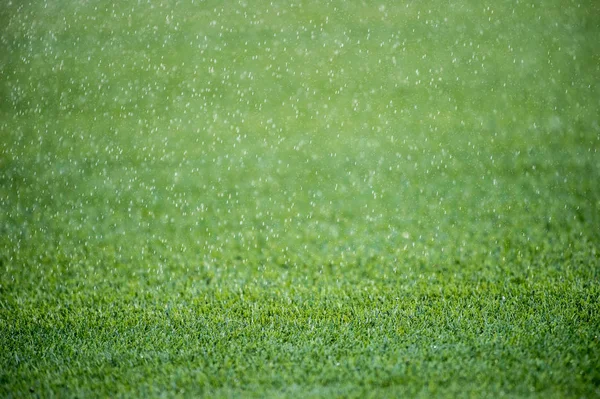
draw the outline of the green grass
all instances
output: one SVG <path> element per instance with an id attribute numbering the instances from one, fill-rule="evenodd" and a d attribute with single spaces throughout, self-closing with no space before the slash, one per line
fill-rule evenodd
<path id="1" fill-rule="evenodd" d="M 596 1 L 406 2 L 312 1 L 236 2 L 204 1 L 159 2 L 59 1 L 42 3 L 0 0 L 0 397 L 127 397 L 138 396 L 283 397 L 446 396 L 485 397 L 600 397 L 600 7 Z"/>

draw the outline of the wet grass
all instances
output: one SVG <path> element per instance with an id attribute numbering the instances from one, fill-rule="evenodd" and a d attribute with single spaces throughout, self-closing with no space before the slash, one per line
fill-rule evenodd
<path id="1" fill-rule="evenodd" d="M 184 2 L 178 5 L 63 1 L 44 4 L 5 3 L 0 9 L 0 115 L 0 395 L 7 397 L 155 396 L 360 397 L 366 396 L 591 397 L 600 396 L 600 228 L 599 29 L 595 2 L 456 3 L 422 2 L 369 4 L 357 2 L 248 3 Z"/>

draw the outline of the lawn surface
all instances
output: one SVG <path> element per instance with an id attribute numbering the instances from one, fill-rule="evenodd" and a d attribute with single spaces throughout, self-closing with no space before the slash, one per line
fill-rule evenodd
<path id="1" fill-rule="evenodd" d="M 407 2 L 313 1 L 60 1 L 0 1 L 0 397 L 8 397 L 343 397 L 434 396 L 499 397 L 600 397 L 600 7 L 597 1 L 421 1 Z"/>

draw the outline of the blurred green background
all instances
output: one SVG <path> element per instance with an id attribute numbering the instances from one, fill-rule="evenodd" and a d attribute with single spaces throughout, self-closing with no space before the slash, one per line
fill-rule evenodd
<path id="1" fill-rule="evenodd" d="M 0 314 L 2 333 L 2 393 L 19 392 L 35 382 L 57 393 L 47 376 L 70 351 L 61 348 L 53 361 L 26 344 L 46 348 L 64 339 L 68 348 L 81 346 L 57 332 L 39 335 L 38 327 L 58 325 L 135 357 L 141 349 L 134 339 L 122 348 L 101 332 L 139 314 L 153 320 L 155 344 L 171 355 L 170 365 L 187 364 L 159 333 L 170 316 L 154 320 L 153 312 L 172 307 L 183 312 L 179 339 L 198 329 L 184 321 L 231 312 L 234 320 L 248 320 L 239 310 L 250 303 L 269 308 L 284 321 L 322 317 L 333 320 L 350 308 L 363 315 L 378 307 L 373 295 L 380 292 L 381 307 L 405 306 L 437 292 L 430 311 L 437 317 L 452 314 L 444 306 L 446 295 L 466 321 L 456 332 L 446 326 L 439 330 L 453 342 L 465 343 L 460 333 L 481 319 L 481 313 L 465 317 L 473 303 L 479 311 L 500 298 L 515 298 L 514 308 L 494 312 L 488 317 L 516 314 L 516 325 L 524 326 L 532 317 L 538 327 L 557 316 L 547 307 L 532 314 L 519 298 L 546 291 L 546 305 L 560 303 L 566 317 L 579 308 L 588 318 L 568 320 L 583 329 L 585 337 L 568 330 L 544 343 L 518 329 L 509 329 L 522 353 L 513 356 L 500 349 L 509 374 L 473 367 L 471 372 L 487 381 L 466 386 L 479 394 L 535 392 L 555 380 L 551 393 L 597 395 L 599 350 L 597 334 L 600 225 L 600 42 L 599 5 L 596 1 L 405 2 L 85 1 L 27 2 L 3 0 L 0 10 Z M 300 378 L 284 368 L 258 385 L 270 390 L 278 380 L 297 385 L 330 371 L 329 386 L 346 380 L 343 374 L 288 359 L 307 374 Z M 400 318 L 380 326 L 378 342 L 393 340 L 396 350 L 414 338 L 420 348 L 428 342 L 420 329 L 410 328 Z M 115 394 L 95 362 L 72 366 L 89 379 L 76 384 L 58 367 L 70 395 L 98 384 L 108 396 Z M 549 366 L 554 375 L 531 371 L 531 365 L 551 349 L 562 357 L 574 350 L 572 363 Z M 433 380 L 431 389 L 444 386 L 430 369 L 418 369 L 406 392 L 421 392 L 420 380 Z M 209 381 L 199 386 L 234 390 L 204 393 L 240 394 L 226 378 L 204 371 Z M 388 372 L 400 354 L 388 349 L 378 352 Z M 293 318 L 275 304 L 289 301 L 304 305 Z M 455 348 L 435 365 L 468 358 Z M 294 394 L 337 395 L 354 391 L 311 391 L 306 386 Z M 373 369 L 353 377 L 357 384 L 368 388 Z M 251 378 L 246 369 L 233 368 L 238 379 Z M 115 307 L 108 320 L 92 317 Z M 319 335 L 343 334 L 340 325 Z M 161 387 L 160 370 L 148 372 Z M 263 342 L 249 331 L 242 339 Z M 215 334 L 223 327 L 217 323 L 206 334 Z M 206 346 L 192 339 L 191 350 Z M 310 302 L 327 304 L 315 311 Z"/>

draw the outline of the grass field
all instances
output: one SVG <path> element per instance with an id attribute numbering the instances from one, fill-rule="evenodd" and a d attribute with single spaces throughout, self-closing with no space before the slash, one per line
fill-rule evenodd
<path id="1" fill-rule="evenodd" d="M 315 1 L 74 1 L 0 1 L 0 397 L 396 397 L 600 397 L 600 4 L 595 1 L 411 1 L 407 2 Z"/>

